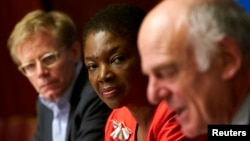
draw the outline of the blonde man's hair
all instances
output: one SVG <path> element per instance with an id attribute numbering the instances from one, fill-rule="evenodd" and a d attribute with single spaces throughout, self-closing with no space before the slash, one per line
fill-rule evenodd
<path id="1" fill-rule="evenodd" d="M 20 63 L 17 57 L 16 51 L 18 46 L 22 43 L 27 39 L 36 33 L 46 31 L 50 31 L 55 38 L 61 44 L 69 47 L 73 42 L 77 40 L 77 32 L 76 27 L 74 23 L 70 17 L 64 13 L 57 11 L 46 12 L 41 10 L 36 10 L 29 13 L 22 18 L 15 26 L 8 40 L 7 45 L 10 52 L 10 54 L 14 62 L 18 64 Z"/>

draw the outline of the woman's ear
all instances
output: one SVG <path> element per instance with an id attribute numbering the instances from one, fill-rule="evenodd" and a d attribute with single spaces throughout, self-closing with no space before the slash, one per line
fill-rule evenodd
<path id="1" fill-rule="evenodd" d="M 229 37 L 226 37 L 219 43 L 220 47 L 221 58 L 222 64 L 222 75 L 223 79 L 231 79 L 237 72 L 240 68 L 242 64 L 242 54 L 239 43 L 234 39 Z"/>

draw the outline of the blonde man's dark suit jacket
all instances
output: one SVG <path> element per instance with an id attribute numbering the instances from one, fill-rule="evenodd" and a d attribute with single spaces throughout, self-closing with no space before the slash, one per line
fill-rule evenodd
<path id="1" fill-rule="evenodd" d="M 81 72 L 76 81 L 72 94 L 70 104 L 71 102 L 71 108 L 69 116 L 66 141 L 104 141 L 104 134 L 105 124 L 111 110 L 100 100 L 89 83 L 86 71 L 84 67 Z M 52 141 L 52 128 L 53 112 L 44 105 L 38 100 L 37 105 L 37 131 L 34 137 L 33 141 Z"/>

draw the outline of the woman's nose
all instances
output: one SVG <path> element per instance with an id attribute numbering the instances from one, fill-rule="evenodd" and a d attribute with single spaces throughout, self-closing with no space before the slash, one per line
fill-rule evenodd
<path id="1" fill-rule="evenodd" d="M 114 74 L 111 68 L 107 67 L 106 65 L 102 65 L 101 67 L 100 65 L 100 69 L 98 79 L 99 82 L 107 82 L 111 80 L 112 80 L 112 79 L 114 76 Z"/>

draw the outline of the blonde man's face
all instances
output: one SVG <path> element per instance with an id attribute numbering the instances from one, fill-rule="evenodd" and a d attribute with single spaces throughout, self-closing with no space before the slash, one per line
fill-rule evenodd
<path id="1" fill-rule="evenodd" d="M 35 63 L 34 72 L 32 75 L 27 76 L 30 82 L 38 93 L 42 94 L 45 99 L 54 100 L 61 96 L 64 91 L 68 88 L 74 78 L 76 66 L 76 60 L 75 58 L 76 54 L 70 49 L 65 49 L 59 52 L 55 63 L 54 61 L 52 66 L 46 65 L 45 66 L 41 58 L 46 57 L 46 55 L 59 50 L 64 47 L 57 43 L 55 39 L 50 32 L 39 32 L 41 33 L 36 33 L 19 45 L 17 49 L 17 56 L 22 65 L 23 64 L 31 62 Z"/>

